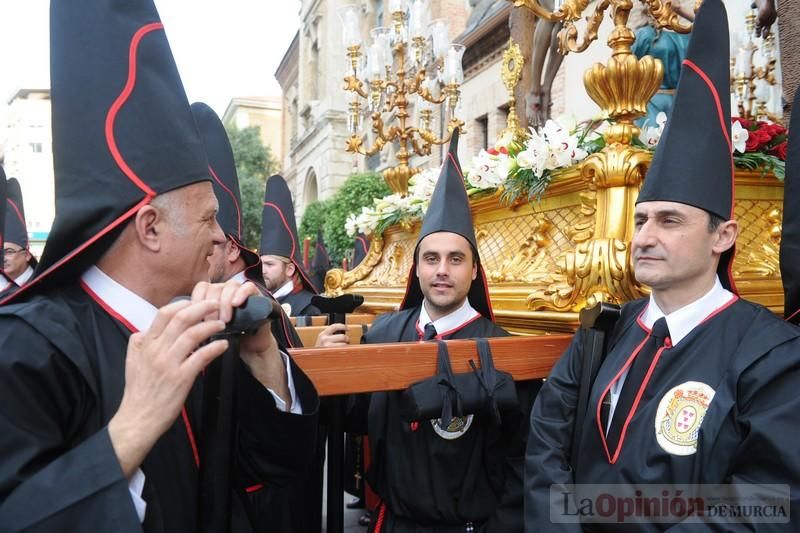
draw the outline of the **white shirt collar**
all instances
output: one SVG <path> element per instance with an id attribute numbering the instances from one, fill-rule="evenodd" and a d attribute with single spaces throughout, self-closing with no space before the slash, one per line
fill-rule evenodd
<path id="1" fill-rule="evenodd" d="M 127 321 L 139 331 L 147 331 L 150 327 L 158 312 L 157 308 L 150 303 L 111 278 L 94 265 L 84 272 L 81 278 L 91 291 L 114 311 Z"/>
<path id="2" fill-rule="evenodd" d="M 667 315 L 660 309 L 651 293 L 648 306 L 641 318 L 641 322 L 648 328 L 652 328 L 655 321 L 662 317 L 666 318 L 672 345 L 676 345 L 709 316 L 715 311 L 727 304 L 736 297 L 733 293 L 723 288 L 717 276 L 714 285 L 710 291 L 697 300 Z"/>
<path id="3" fill-rule="evenodd" d="M 1 292 L 8 288 L 11 284 L 11 282 L 2 274 L 0 274 L 0 292 Z"/>
<path id="4" fill-rule="evenodd" d="M 30 279 L 34 272 L 33 268 L 29 265 L 24 272 L 14 279 L 14 283 L 20 287 L 26 283 Z"/>
<path id="5" fill-rule="evenodd" d="M 273 298 L 277 299 L 281 298 L 290 294 L 294 288 L 294 283 L 291 279 L 285 283 L 282 287 L 273 293 Z"/>
<path id="6" fill-rule="evenodd" d="M 245 271 L 241 271 L 236 274 L 229 279 L 234 280 L 236 280 L 243 284 L 244 283 L 250 280 L 245 276 Z"/>
<path id="7" fill-rule="evenodd" d="M 429 323 L 433 323 L 438 335 L 442 335 L 463 325 L 480 314 L 470 305 L 468 299 L 465 299 L 464 304 L 457 310 L 445 316 L 433 321 L 427 312 L 424 300 L 421 306 L 420 315 L 418 321 L 418 326 L 421 331 Z"/>

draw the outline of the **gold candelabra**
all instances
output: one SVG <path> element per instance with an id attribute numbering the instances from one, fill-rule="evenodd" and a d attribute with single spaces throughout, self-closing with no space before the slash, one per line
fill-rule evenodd
<path id="1" fill-rule="evenodd" d="M 350 135 L 346 142 L 346 151 L 368 156 L 378 153 L 389 143 L 398 142 L 397 165 L 384 171 L 383 177 L 394 192 L 403 195 L 407 194 L 409 179 L 421 170 L 408 165 L 412 155 L 426 156 L 431 154 L 431 146 L 448 143 L 454 129 L 463 127 L 464 122 L 455 116 L 464 75 L 461 64 L 464 45 L 449 43 L 447 22 L 443 20 L 429 22 L 427 0 L 413 0 L 408 7 L 406 0 L 393 0 L 390 4 L 392 27 L 378 27 L 371 31 L 372 43 L 362 52 L 357 6 L 344 6 L 340 12 L 344 27 L 344 34 L 349 66 L 344 88 L 354 95 L 348 106 L 348 127 Z M 448 116 L 447 133 L 440 139 L 433 130 L 434 106 L 445 104 Z M 360 131 L 364 100 L 375 136 L 372 146 L 365 146 L 365 134 Z M 413 95 L 418 121 L 417 127 L 411 124 L 409 109 Z M 389 115 L 386 121 L 383 114 Z"/>
<path id="2" fill-rule="evenodd" d="M 755 10 L 751 10 L 745 18 L 745 33 L 734 34 L 735 44 L 731 59 L 731 74 L 732 108 L 740 117 L 750 120 L 754 119 L 780 121 L 780 93 L 775 75 L 777 61 L 775 55 L 774 34 L 770 34 L 764 38 L 754 38 L 754 30 L 757 16 Z"/>

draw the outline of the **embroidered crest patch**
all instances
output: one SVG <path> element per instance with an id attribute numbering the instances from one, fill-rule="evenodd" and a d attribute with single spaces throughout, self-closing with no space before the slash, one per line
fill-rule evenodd
<path id="1" fill-rule="evenodd" d="M 675 387 L 666 393 L 659 403 L 655 419 L 655 430 L 657 442 L 664 451 L 674 455 L 686 456 L 694 454 L 697 449 L 697 442 L 700 428 L 709 405 L 713 399 L 715 392 L 710 386 L 700 382 L 689 381 Z"/>
<path id="2" fill-rule="evenodd" d="M 448 440 L 453 440 L 459 438 L 465 434 L 473 422 L 474 415 L 468 415 L 464 417 L 454 417 L 449 425 L 445 429 L 441 425 L 441 419 L 433 419 L 430 421 L 434 430 L 439 437 Z"/>
<path id="3" fill-rule="evenodd" d="M 291 304 L 287 303 L 282 303 L 281 306 L 287 316 L 291 316 L 292 308 Z"/>

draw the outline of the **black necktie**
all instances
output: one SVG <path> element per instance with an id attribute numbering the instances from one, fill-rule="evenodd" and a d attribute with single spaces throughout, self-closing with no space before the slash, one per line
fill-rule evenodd
<path id="1" fill-rule="evenodd" d="M 434 339 L 437 336 L 437 332 L 433 324 L 434 323 L 428 323 L 424 328 L 423 336 L 423 340 L 426 341 Z"/>
<path id="2" fill-rule="evenodd" d="M 669 335 L 669 331 L 665 318 L 661 317 L 654 324 L 650 336 L 633 361 L 629 369 L 616 405 L 606 440 L 609 452 L 613 458 L 616 451 L 624 424 L 632 408 L 637 394 L 652 362 L 658 350 L 664 346 L 665 340 Z M 602 420 L 604 427 L 606 426 L 606 420 Z"/>

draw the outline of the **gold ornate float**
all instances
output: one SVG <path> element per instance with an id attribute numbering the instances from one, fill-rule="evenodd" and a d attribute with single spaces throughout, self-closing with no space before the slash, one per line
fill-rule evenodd
<path id="1" fill-rule="evenodd" d="M 547 332 L 572 332 L 577 326 L 577 313 L 585 304 L 600 300 L 620 303 L 646 294 L 646 289 L 635 282 L 628 245 L 633 232 L 631 215 L 638 191 L 638 173 L 627 181 L 611 182 L 587 171 L 585 164 L 582 171 L 576 168 L 561 171 L 539 203 L 522 203 L 509 207 L 500 206 L 498 194 L 475 201 L 472 205 L 479 250 L 490 285 L 490 294 L 498 323 L 513 332 L 531 334 Z M 760 303 L 778 313 L 782 312 L 783 296 L 778 263 L 783 184 L 771 175 L 761 177 L 760 173 L 739 171 L 736 178 L 736 217 L 741 227 L 734 267 L 737 286 L 742 296 Z M 337 269 L 328 272 L 325 283 L 327 293 L 355 292 L 365 296 L 364 312 L 381 313 L 395 309 L 402 299 L 419 227 L 405 228 L 395 226 L 374 239 L 366 258 L 353 270 L 347 272 Z M 646 164 L 633 160 L 628 165 Z"/>
<path id="2" fill-rule="evenodd" d="M 630 254 L 630 242 L 633 235 L 633 211 L 640 186 L 653 153 L 631 145 L 640 132 L 633 120 L 644 115 L 647 103 L 661 83 L 664 68 L 659 60 L 648 56 L 638 59 L 630 51 L 635 36 L 627 26 L 632 0 L 607 0 L 590 7 L 586 0 L 566 0 L 556 12 L 548 12 L 535 0 L 509 0 L 545 18 L 566 23 L 560 35 L 562 53 L 584 51 L 595 38 L 604 11 L 610 8 L 615 25 L 607 41 L 612 53 L 606 65 L 596 64 L 583 75 L 588 94 L 614 122 L 604 133 L 605 147 L 576 166 L 556 172 L 553 181 L 539 202 L 501 206 L 499 193 L 471 203 L 480 253 L 490 286 L 490 294 L 498 323 L 515 333 L 572 332 L 576 327 L 580 308 L 601 301 L 620 303 L 645 295 L 648 290 L 635 281 Z M 783 298 L 778 261 L 783 185 L 775 176 L 739 170 L 736 175 L 735 214 L 741 228 L 733 270 L 740 294 L 781 313 Z M 362 263 L 350 272 L 331 270 L 325 278 L 327 293 L 356 292 L 365 296 L 364 310 L 377 313 L 393 310 L 402 300 L 419 227 L 393 227 L 373 239 L 370 251 Z M 691 27 L 681 25 L 668 2 L 648 0 L 644 3 L 660 27 L 686 33 Z M 587 8 L 592 11 L 583 40 L 579 43 L 575 23 Z"/>

